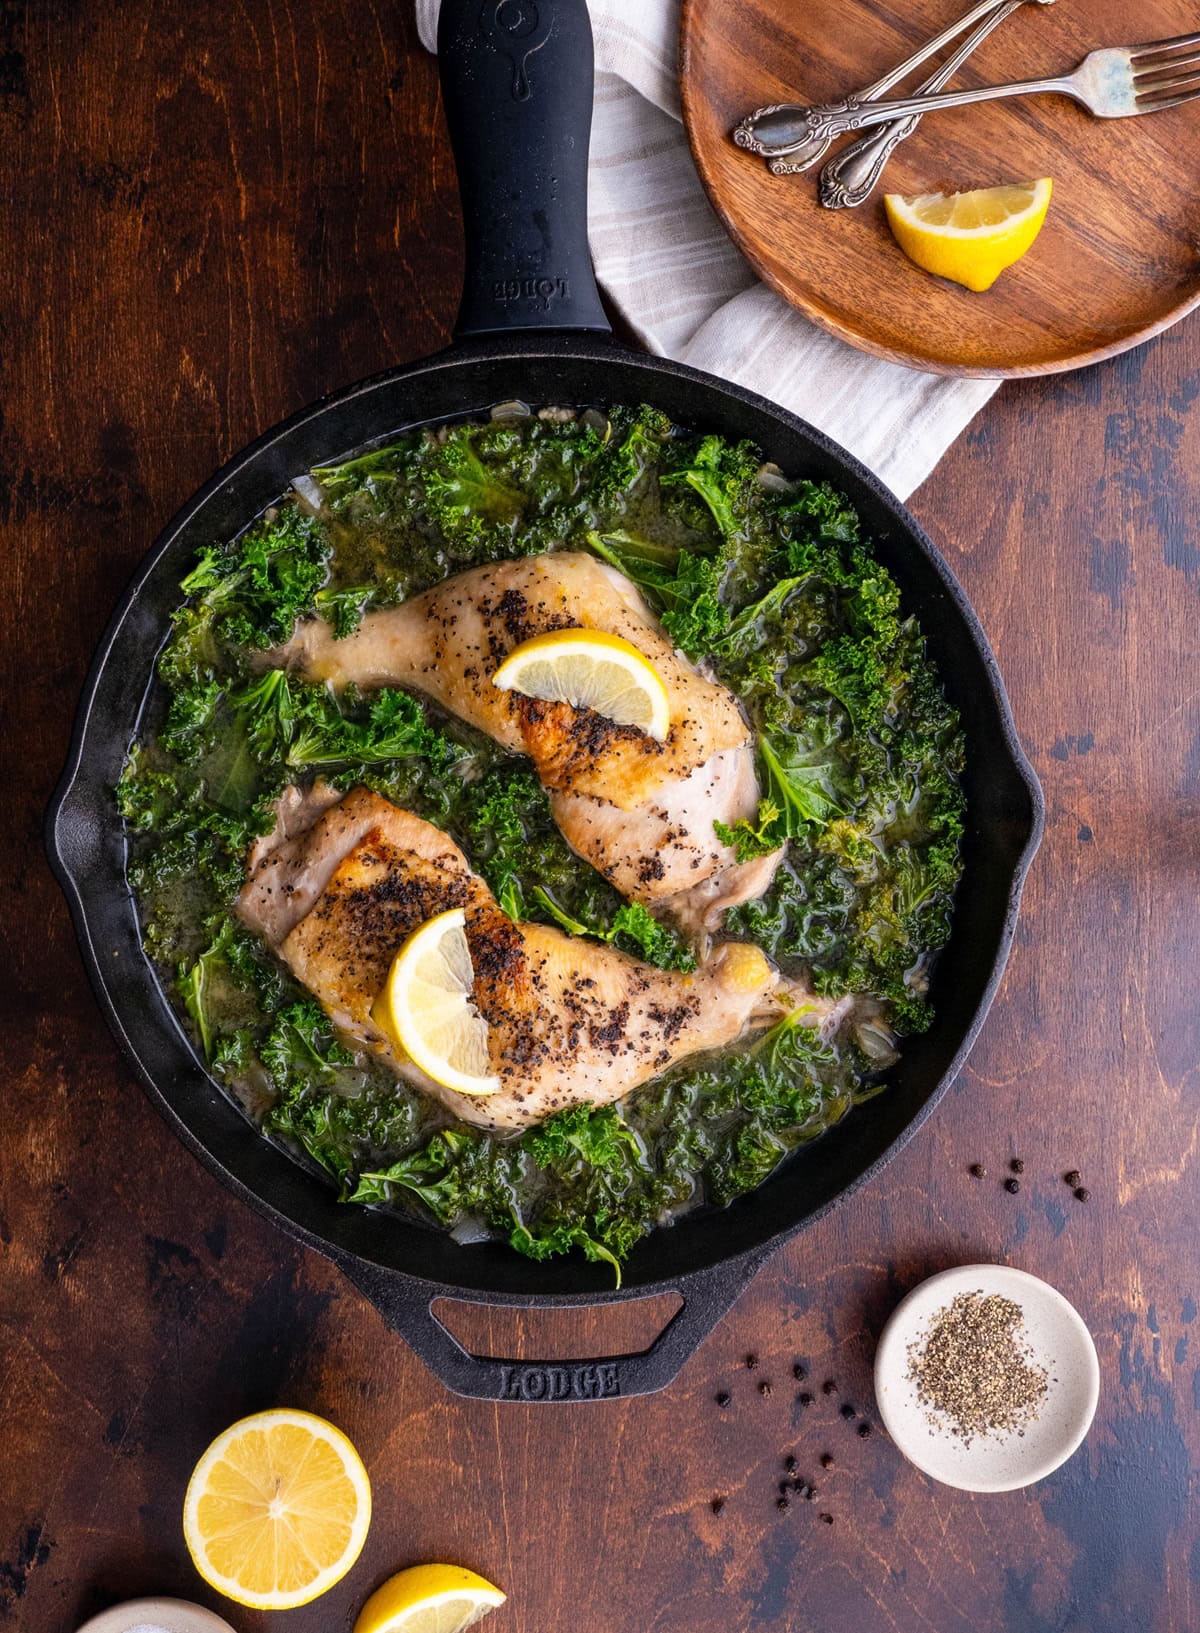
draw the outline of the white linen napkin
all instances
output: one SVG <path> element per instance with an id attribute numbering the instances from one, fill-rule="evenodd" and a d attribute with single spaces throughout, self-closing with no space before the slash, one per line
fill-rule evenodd
<path id="1" fill-rule="evenodd" d="M 678 0 L 588 0 L 595 40 L 596 84 L 590 165 L 589 237 L 597 278 L 647 348 L 758 391 L 816 426 L 863 461 L 903 499 L 915 489 L 999 385 L 999 381 L 935 376 L 877 359 L 820 330 L 757 279 L 713 214 L 695 170 L 681 122 L 677 76 Z M 439 0 L 415 0 L 418 29 L 424 46 L 435 51 Z"/>

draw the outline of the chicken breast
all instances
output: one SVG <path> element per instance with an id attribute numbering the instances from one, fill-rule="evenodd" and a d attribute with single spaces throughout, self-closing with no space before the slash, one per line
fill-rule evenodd
<path id="1" fill-rule="evenodd" d="M 310 798 L 304 811 L 286 796 L 274 835 L 260 845 L 237 904 L 242 921 L 262 936 L 321 1003 L 339 1029 L 387 1062 L 391 1069 L 471 1124 L 493 1131 L 518 1131 L 572 1104 L 611 1103 L 688 1055 L 727 1046 L 751 1027 L 769 1024 L 799 1002 L 795 988 L 784 984 L 757 948 L 728 943 L 693 976 L 658 970 L 600 943 L 574 938 L 554 928 L 510 921 L 452 841 L 432 825 L 360 787 L 335 804 Z M 398 949 L 413 931 L 438 912 L 463 907 L 474 972 L 474 1003 L 488 1024 L 490 1062 L 503 1087 L 488 1098 L 463 1095 L 435 1083 L 403 1056 L 369 1014 Z M 837 1006 L 809 998 L 814 1026 L 834 1013 Z"/>
<path id="2" fill-rule="evenodd" d="M 707 679 L 674 648 L 630 580 L 587 554 L 558 552 L 466 571 L 398 607 L 368 614 L 353 633 L 339 640 L 323 620 L 308 620 L 273 658 L 313 680 L 370 688 L 390 684 L 419 690 L 515 752 L 528 753 L 550 794 L 555 818 L 569 844 L 625 895 L 697 929 L 714 927 L 724 908 L 763 893 L 783 853 L 742 864 L 718 838 L 713 823 L 733 824 L 756 811 L 758 795 L 750 730 L 729 690 Z M 667 689 L 672 725 L 665 742 L 565 703 L 547 703 L 498 689 L 491 679 L 507 654 L 521 642 L 556 628 L 593 628 L 625 637 L 654 664 Z"/>

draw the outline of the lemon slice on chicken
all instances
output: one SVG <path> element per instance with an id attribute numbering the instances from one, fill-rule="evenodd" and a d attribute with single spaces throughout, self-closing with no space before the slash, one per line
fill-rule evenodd
<path id="1" fill-rule="evenodd" d="M 1003 271 L 1025 256 L 1042 230 L 1054 187 L 1049 177 L 1034 181 L 952 194 L 929 194 L 913 197 L 885 195 L 885 207 L 892 232 L 905 254 L 924 270 L 959 283 L 976 293 L 989 289 Z"/>
<path id="2" fill-rule="evenodd" d="M 506 1601 L 504 1593 L 483 1578 L 464 1568 L 441 1564 L 429 1564 L 402 1570 L 382 1585 L 366 1603 L 354 1625 L 354 1633 L 462 1633 Z"/>
<path id="3" fill-rule="evenodd" d="M 484 1096 L 499 1092 L 501 1079 L 490 1071 L 487 1024 L 472 1002 L 474 974 L 462 909 L 451 909 L 428 920 L 406 940 L 393 961 L 386 984 L 372 1007 L 371 1016 L 421 1070 L 440 1085 L 467 1095 Z"/>
<path id="4" fill-rule="evenodd" d="M 656 669 L 633 644 L 619 636 L 587 627 L 552 631 L 523 642 L 511 651 L 492 678 L 496 687 L 547 702 L 564 702 L 576 707 L 587 707 L 616 724 L 638 727 L 659 742 L 666 738 L 670 729 L 670 709 L 666 686 Z"/>

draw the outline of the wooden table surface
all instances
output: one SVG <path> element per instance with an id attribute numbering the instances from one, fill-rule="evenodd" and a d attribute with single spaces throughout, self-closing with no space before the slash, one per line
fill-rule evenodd
<path id="1" fill-rule="evenodd" d="M 320 393 L 443 343 L 455 308 L 460 252 L 452 169 L 441 135 L 434 70 L 414 41 L 408 0 L 113 2 L 0 2 L 0 662 L 14 841 L 3 847 L 4 1040 L 0 1215 L 3 1437 L 0 1461 L 0 1625 L 56 1633 L 122 1597 L 162 1591 L 216 1603 L 190 1568 L 179 1531 L 183 1484 L 210 1435 L 246 1411 L 286 1402 L 328 1414 L 355 1438 L 373 1475 L 377 1512 L 362 1562 L 323 1602 L 272 1621 L 230 1608 L 233 1626 L 339 1633 L 375 1582 L 405 1563 L 440 1557 L 473 1565 L 509 1590 L 494 1633 L 792 1633 L 1156 1633 L 1200 1627 L 1200 1532 L 1191 1506 L 1200 1444 L 1200 1265 L 1196 1229 L 1200 815 L 1200 321 L 1091 373 L 1006 387 L 914 502 L 978 607 L 1007 679 L 1023 741 L 1046 789 L 1049 820 L 1005 985 L 969 1066 L 932 1121 L 878 1181 L 778 1253 L 670 1389 L 653 1398 L 551 1409 L 465 1403 L 447 1394 L 336 1271 L 237 1203 L 179 1145 L 144 1099 L 98 1016 L 39 833 L 91 649 L 123 584 L 167 516 L 244 441 Z M 901 1292 L 933 1268 L 1001 1258 L 1051 1279 L 1077 1303 L 1097 1338 L 1104 1384 L 1097 1422 L 1081 1454 L 1031 1492 L 975 1498 L 933 1485 L 903 1462 L 882 1431 L 861 1439 L 837 1414 L 843 1400 L 867 1409 L 873 1339 Z M 497 1345 L 605 1345 L 654 1323 L 636 1308 L 629 1317 L 474 1317 L 474 1336 Z M 780 1515 L 774 1501 L 782 1455 L 794 1451 L 820 1495 Z M 795 1360 L 818 1383 L 813 1407 L 796 1406 Z M 1019 1197 L 1000 1183 L 1012 1156 L 1026 1163 Z M 1060 1176 L 1077 1166 L 1092 1196 L 1078 1204 Z"/>

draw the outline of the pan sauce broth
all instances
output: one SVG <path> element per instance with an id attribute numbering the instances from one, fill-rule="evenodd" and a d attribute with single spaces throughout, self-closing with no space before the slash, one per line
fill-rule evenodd
<path id="1" fill-rule="evenodd" d="M 447 426 L 309 473 L 245 535 L 205 552 L 181 587 L 181 606 L 159 667 L 160 693 L 116 793 L 130 836 L 129 877 L 142 913 L 146 946 L 209 1067 L 264 1132 L 315 1165 L 349 1201 L 403 1207 L 469 1238 L 497 1234 L 536 1259 L 573 1248 L 617 1264 L 647 1231 L 702 1201 L 720 1205 L 761 1183 L 782 1160 L 880 1088 L 905 1034 L 928 1026 L 928 966 L 949 933 L 962 824 L 962 735 L 915 628 L 844 497 L 823 485 L 786 479 L 747 447 L 679 431 L 652 409 L 526 411 L 510 403 L 483 424 Z M 562 548 L 589 551 L 636 582 L 676 646 L 734 692 L 757 736 L 760 810 L 728 837 L 749 858 L 786 844 L 785 859 L 764 897 L 731 910 L 717 938 L 755 942 L 782 973 L 845 1005 L 832 1037 L 796 1020 L 675 1066 L 613 1107 L 570 1112 L 513 1140 L 496 1139 L 464 1124 L 336 1035 L 318 1005 L 231 913 L 251 842 L 273 824 L 272 802 L 287 785 L 367 786 L 450 833 L 511 917 L 573 927 L 667 970 L 694 968 L 697 948 L 668 923 L 632 918 L 617 891 L 566 846 L 528 762 L 422 700 L 394 689 L 341 696 L 264 666 L 262 656 L 315 611 L 345 634 L 365 617 L 476 565 Z"/>

